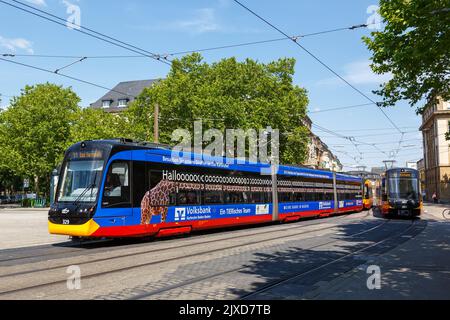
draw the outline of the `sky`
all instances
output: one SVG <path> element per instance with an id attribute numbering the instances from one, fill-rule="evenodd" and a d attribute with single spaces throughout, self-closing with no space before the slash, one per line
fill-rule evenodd
<path id="1" fill-rule="evenodd" d="M 193 0 L 189 1 L 137 0 L 125 1 L 107 0 L 22 0 L 22 2 L 97 31 L 158 54 L 167 54 L 233 44 L 284 37 L 231 0 Z M 206 62 L 212 62 L 234 56 L 239 60 L 251 58 L 264 63 L 286 57 L 293 57 L 297 60 L 294 83 L 307 89 L 310 102 L 308 109 L 313 123 L 332 131 L 327 133 L 316 128 L 312 129 L 341 160 L 346 170 L 353 170 L 359 166 L 375 167 L 384 165 L 382 161 L 390 158 L 399 145 L 401 135 L 377 107 L 373 105 L 330 111 L 324 110 L 370 103 L 367 99 L 347 85 L 290 40 L 262 44 L 202 52 Z M 328 33 L 300 38 L 300 43 L 354 86 L 375 101 L 381 99 L 372 93 L 390 75 L 374 75 L 369 67 L 371 55 L 361 38 L 369 35 L 379 22 L 373 10 L 379 3 L 374 0 L 349 0 L 345 1 L 323 0 L 283 0 L 279 1 L 257 0 L 240 1 L 289 35 L 301 35 L 369 23 L 370 27 Z M 75 58 L 43 58 L 38 55 L 88 56 L 137 55 L 126 50 L 87 36 L 69 28 L 49 22 L 0 2 L 0 54 L 26 55 L 3 58 L 53 71 L 75 62 Z M 88 58 L 59 72 L 110 88 L 122 81 L 164 78 L 171 67 L 147 57 L 129 58 Z M 106 90 L 48 73 L 0 60 L 0 81 L 1 107 L 7 108 L 10 97 L 20 94 L 20 90 L 26 85 L 49 82 L 71 87 L 82 98 L 82 106 L 87 106 L 101 97 Z M 416 161 L 422 158 L 422 138 L 419 130 L 421 119 L 405 101 L 385 110 L 385 114 L 406 134 L 395 159 L 400 167 L 408 161 Z M 13 0 L 2 0 L 16 5 Z M 181 55 L 172 55 L 171 59 Z"/>

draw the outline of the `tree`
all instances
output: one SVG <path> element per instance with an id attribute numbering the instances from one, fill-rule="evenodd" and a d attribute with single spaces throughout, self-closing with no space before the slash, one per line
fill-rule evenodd
<path id="1" fill-rule="evenodd" d="M 48 186 L 50 173 L 61 160 L 70 140 L 71 128 L 78 110 L 79 97 L 69 88 L 64 88 L 53 84 L 47 83 L 33 86 L 27 86 L 22 91 L 21 95 L 12 99 L 10 107 L 0 114 L 0 146 L 3 160 L 1 165 L 21 177 L 34 177 L 35 193 L 39 193 L 41 180 Z"/>
<path id="2" fill-rule="evenodd" d="M 386 24 L 384 31 L 372 32 L 372 38 L 363 37 L 367 47 L 373 52 L 372 61 L 372 68 L 375 73 L 382 74 L 392 73 L 392 79 L 381 85 L 379 90 L 373 92 L 383 97 L 382 106 L 391 106 L 401 100 L 408 100 L 411 106 L 416 105 L 423 98 L 430 99 L 435 95 L 440 95 L 446 100 L 450 99 L 450 5 L 449 0 L 380 0 L 380 14 Z M 423 112 L 423 107 L 417 107 L 417 113 Z"/>
<path id="3" fill-rule="evenodd" d="M 210 64 L 205 63 L 200 54 L 191 54 L 173 62 L 172 67 L 167 78 L 160 81 L 150 88 L 146 88 L 125 113 L 129 126 L 128 136 L 143 140 L 151 140 L 153 136 L 153 117 L 154 107 L 157 103 L 160 108 L 160 142 L 171 144 L 171 137 L 173 129 L 182 128 L 192 131 L 193 121 L 203 119 L 203 130 L 214 128 L 224 132 L 225 129 L 264 129 L 269 126 L 280 131 L 280 161 L 298 164 L 305 159 L 308 135 L 308 130 L 303 124 L 308 102 L 306 90 L 293 84 L 295 59 L 282 59 L 266 64 L 249 59 L 239 63 L 234 57 Z"/>

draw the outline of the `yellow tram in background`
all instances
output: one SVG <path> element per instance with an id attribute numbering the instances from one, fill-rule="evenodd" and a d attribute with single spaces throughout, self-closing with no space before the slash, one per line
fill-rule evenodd
<path id="1" fill-rule="evenodd" d="M 350 171 L 349 174 L 358 176 L 362 178 L 363 188 L 363 210 L 369 210 L 374 207 L 378 207 L 381 203 L 381 189 L 382 179 L 380 175 L 364 171 Z"/>

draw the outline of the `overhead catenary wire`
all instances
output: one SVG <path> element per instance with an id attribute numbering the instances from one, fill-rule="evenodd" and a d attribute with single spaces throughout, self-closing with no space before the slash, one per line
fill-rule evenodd
<path id="1" fill-rule="evenodd" d="M 167 65 L 171 65 L 171 61 L 168 59 L 154 53 L 138 47 L 102 33 L 96 31 L 90 28 L 79 25 L 74 23 L 69 24 L 74 27 L 73 30 L 97 39 L 114 45 L 122 48 L 139 54 L 153 59 L 161 62 Z M 24 7 L 21 7 L 13 4 L 4 0 L 0 0 L 0 3 L 2 3 L 17 9 L 33 15 L 62 26 L 67 27 L 67 20 L 40 9 L 34 7 L 20 1 L 14 0 L 10 0 Z M 37 12 L 31 11 L 25 8 L 29 8 Z M 41 15 L 43 14 L 47 16 Z"/>
<path id="2" fill-rule="evenodd" d="M 87 57 L 82 57 L 84 58 L 79 59 L 76 61 L 64 66 L 60 68 L 55 70 L 54 72 L 57 73 L 62 70 L 74 65 L 83 61 L 87 59 Z"/>
<path id="3" fill-rule="evenodd" d="M 392 133 L 380 133 L 374 134 L 356 135 L 352 136 L 356 138 L 369 137 L 385 136 L 390 135 L 397 135 L 400 133 L 394 133 L 390 132 Z M 403 135 L 408 134 L 419 133 L 419 131 L 415 130 L 413 131 L 406 131 L 402 133 Z M 331 138 L 334 136 L 321 136 L 327 138 Z"/>
<path id="4" fill-rule="evenodd" d="M 146 58 L 141 55 L 91 55 L 93 56 L 85 55 L 52 55 L 36 54 L 38 55 L 30 54 L 17 54 L 7 53 L 3 56 L 16 57 L 24 57 L 47 58 L 77 59 L 85 57 L 91 59 L 109 59 L 132 58 Z M 181 55 L 198 52 L 212 51 L 217 50 L 247 46 L 268 43 L 289 40 L 286 37 L 280 38 L 271 39 L 249 42 L 234 44 L 219 46 L 196 49 L 160 54 L 161 57 L 174 56 Z M 292 38 L 303 38 L 325 34 L 335 32 L 347 30 L 353 30 L 366 27 L 372 24 L 361 24 L 348 27 L 339 28 L 306 34 L 292 36 Z"/>
<path id="5" fill-rule="evenodd" d="M 320 59 L 317 56 L 307 49 L 297 41 L 298 39 L 293 38 L 270 22 L 237 0 L 232 0 L 237 4 L 252 14 L 275 30 L 284 35 L 286 38 L 291 40 L 304 51 L 328 70 L 345 83 L 355 91 L 374 104 L 378 107 L 383 114 L 393 126 L 395 128 L 401 133 L 402 132 L 395 123 L 386 113 L 379 104 L 372 99 L 367 95 L 349 82 L 329 66 Z"/>
<path id="6" fill-rule="evenodd" d="M 105 86 L 97 84 L 93 82 L 74 77 L 65 74 L 59 73 L 55 73 L 54 71 L 47 69 L 31 65 L 18 62 L 6 59 L 0 57 L 0 60 L 3 61 L 10 63 L 37 70 L 44 72 L 53 74 L 73 80 L 79 82 L 100 88 L 109 91 L 115 92 L 122 95 L 125 97 L 137 98 L 135 96 L 122 92 L 119 91 L 112 88 L 109 88 Z"/>
<path id="7" fill-rule="evenodd" d="M 349 109 L 359 108 L 369 106 L 375 105 L 378 103 L 372 103 L 372 102 L 370 103 L 354 105 L 339 107 L 328 108 L 324 109 L 320 108 L 311 108 L 314 110 L 307 113 L 311 114 L 314 114 L 328 112 L 344 110 Z"/>
<path id="8" fill-rule="evenodd" d="M 324 132 L 329 133 L 335 136 L 349 141 L 354 145 L 356 144 L 365 145 L 371 146 L 375 148 L 379 151 L 385 154 L 387 154 L 386 152 L 376 147 L 376 144 L 357 140 L 354 137 L 350 136 L 346 136 L 333 131 L 320 126 L 316 124 L 312 124 L 312 126 Z"/>

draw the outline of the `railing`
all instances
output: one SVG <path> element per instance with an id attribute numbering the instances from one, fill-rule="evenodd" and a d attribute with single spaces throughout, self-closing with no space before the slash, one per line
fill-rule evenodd
<path id="1" fill-rule="evenodd" d="M 24 199 L 21 201 L 21 205 L 22 207 L 35 208 L 45 208 L 47 204 L 47 199 L 43 198 L 39 198 L 35 199 Z"/>

